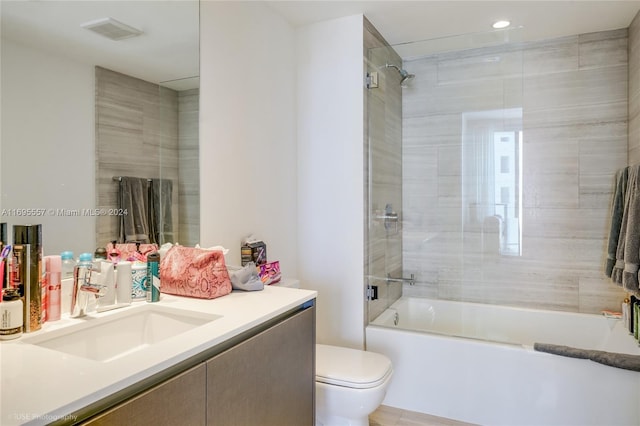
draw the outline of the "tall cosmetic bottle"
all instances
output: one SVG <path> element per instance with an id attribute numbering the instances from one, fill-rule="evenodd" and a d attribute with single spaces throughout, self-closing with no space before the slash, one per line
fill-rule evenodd
<path id="1" fill-rule="evenodd" d="M 14 285 L 22 285 L 21 290 L 21 295 L 23 299 L 23 314 L 24 331 L 27 333 L 39 330 L 42 324 L 41 299 L 42 288 L 41 284 L 42 272 L 41 274 L 42 248 L 41 225 L 14 225 L 14 243 L 13 248 L 14 256 L 13 260 L 17 263 L 15 270 L 14 281 Z"/>
<path id="2" fill-rule="evenodd" d="M 146 298 L 147 302 L 158 302 L 160 297 L 160 285 L 161 287 L 159 268 L 160 261 L 160 257 L 159 253 L 155 252 L 151 253 L 147 256 L 147 293 Z"/>
<path id="3" fill-rule="evenodd" d="M 60 319 L 61 315 L 61 256 L 57 255 L 45 256 L 48 260 L 48 266 L 47 273 L 48 277 L 47 281 L 48 285 L 47 294 L 47 321 L 55 321 Z"/>
<path id="4" fill-rule="evenodd" d="M 8 259 L 0 259 L 4 267 L 0 267 L 1 272 L 0 275 L 0 289 L 4 288 L 9 287 L 8 280 L 9 273 L 8 269 Z M 6 244 L 8 246 L 7 223 L 0 223 L 0 253 Z"/>

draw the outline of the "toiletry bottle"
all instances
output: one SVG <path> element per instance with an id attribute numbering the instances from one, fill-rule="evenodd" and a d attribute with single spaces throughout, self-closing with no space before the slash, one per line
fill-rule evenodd
<path id="1" fill-rule="evenodd" d="M 7 281 L 8 273 L 8 260 L 6 256 L 2 256 L 0 259 L 0 290 L 9 286 Z M 7 230 L 7 223 L 0 223 L 0 252 L 4 253 L 4 247 L 8 245 Z"/>
<path id="2" fill-rule="evenodd" d="M 62 279 L 74 278 L 74 267 L 76 266 L 76 262 L 74 258 L 73 252 L 69 251 L 65 251 L 60 254 L 62 261 Z"/>
<path id="3" fill-rule="evenodd" d="M 630 295 L 630 299 L 629 320 L 628 327 L 627 327 L 630 334 L 634 335 L 635 319 L 635 306 L 637 299 L 634 295 Z"/>
<path id="4" fill-rule="evenodd" d="M 5 340 L 14 339 L 21 336 L 23 331 L 23 305 L 18 289 L 10 288 L 4 290 L 2 296 L 2 303 L 0 303 L 0 340 Z"/>
<path id="5" fill-rule="evenodd" d="M 21 245 L 17 245 L 12 247 L 12 251 L 10 267 L 9 282 L 9 286 L 13 288 L 17 288 L 22 282 L 21 271 L 22 270 L 21 263 L 23 247 Z"/>
<path id="6" fill-rule="evenodd" d="M 42 260 L 42 266 L 43 272 L 41 278 L 41 323 L 44 324 L 47 320 L 48 316 L 47 309 L 48 303 L 47 299 L 48 291 L 48 282 L 50 267 L 49 260 L 48 256 L 44 256 Z"/>
<path id="7" fill-rule="evenodd" d="M 97 283 L 100 288 L 100 292 L 104 294 L 97 299 L 97 303 L 98 309 L 115 305 L 116 301 L 116 286 L 115 265 L 111 262 L 105 260 L 100 262 L 101 269 L 98 282 Z"/>
<path id="8" fill-rule="evenodd" d="M 639 304 L 637 299 L 636 302 L 633 306 L 633 336 L 637 341 L 639 336 L 638 331 L 638 324 L 640 324 L 638 320 L 640 316 L 640 302 Z"/>
<path id="9" fill-rule="evenodd" d="M 108 259 L 108 257 L 106 249 L 102 247 L 97 247 L 94 253 L 94 261 L 100 261 L 100 262 Z"/>
<path id="10" fill-rule="evenodd" d="M 42 325 L 42 307 L 41 302 L 42 288 L 41 284 L 42 274 L 42 238 L 41 225 L 14 225 L 14 243 L 13 250 L 19 252 L 19 263 L 17 273 L 20 278 L 20 283 L 24 285 L 21 294 L 23 298 L 23 331 L 27 333 L 39 330 Z"/>
<path id="11" fill-rule="evenodd" d="M 159 271 L 160 257 L 157 252 L 152 252 L 147 257 L 147 291 L 146 298 L 147 302 L 158 302 L 160 297 L 160 275 Z"/>
<path id="12" fill-rule="evenodd" d="M 78 262 L 74 268 L 74 282 L 71 305 L 72 309 L 70 316 L 74 318 L 83 316 L 86 314 L 88 306 L 89 292 L 83 290 L 83 287 L 86 288 L 90 287 L 91 282 L 92 260 L 92 253 L 82 253 L 79 258 Z"/>
<path id="13" fill-rule="evenodd" d="M 0 253 L 0 290 L 9 287 L 9 283 L 8 276 L 9 278 L 8 270 L 10 267 L 10 263 L 9 263 L 12 246 L 10 245 L 4 245 Z"/>
<path id="14" fill-rule="evenodd" d="M 626 296 L 622 303 L 621 308 L 622 316 L 621 321 L 622 319 L 622 324 L 626 327 L 628 324 L 629 319 L 630 299 Z"/>
<path id="15" fill-rule="evenodd" d="M 132 264 L 128 261 L 119 261 L 116 266 L 116 302 L 119 304 L 126 304 L 131 303 L 132 299 Z"/>
<path id="16" fill-rule="evenodd" d="M 92 270 L 94 274 L 99 274 L 102 270 L 102 263 L 107 260 L 107 254 L 106 249 L 100 247 L 95 250 L 93 257 L 92 266 Z M 94 284 L 98 281 L 94 280 Z"/>
<path id="17" fill-rule="evenodd" d="M 135 262 L 132 262 L 132 300 L 146 300 L 147 286 L 147 264 L 136 260 Z"/>
<path id="18" fill-rule="evenodd" d="M 53 321 L 60 320 L 61 314 L 61 256 L 54 255 L 49 256 L 48 273 L 47 315 L 47 321 Z"/>

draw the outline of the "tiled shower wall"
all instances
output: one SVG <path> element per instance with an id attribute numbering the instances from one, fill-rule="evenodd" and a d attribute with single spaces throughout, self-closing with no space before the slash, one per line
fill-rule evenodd
<path id="1" fill-rule="evenodd" d="M 364 66 L 367 73 L 378 72 L 378 87 L 365 90 L 364 108 L 365 112 L 364 134 L 365 172 L 365 217 L 368 221 L 365 225 L 365 269 L 366 283 L 378 288 L 378 299 L 368 303 L 368 307 L 365 311 L 369 321 L 379 315 L 388 305 L 401 296 L 403 286 L 398 283 L 387 284 L 384 278 L 389 274 L 397 278 L 402 272 L 402 235 L 400 223 L 384 225 L 384 221 L 378 218 L 385 214 L 385 208 L 388 203 L 401 218 L 402 200 L 402 161 L 401 154 L 402 132 L 402 112 L 400 78 L 398 73 L 394 69 L 384 67 L 387 63 L 401 66 L 403 61 L 365 17 L 364 24 Z"/>
<path id="2" fill-rule="evenodd" d="M 178 242 L 183 245 L 194 245 L 200 242 L 200 186 L 199 163 L 199 89 L 192 89 L 178 92 L 178 203 L 179 223 Z"/>
<path id="3" fill-rule="evenodd" d="M 619 309 L 624 293 L 602 274 L 609 224 L 608 213 L 615 171 L 627 165 L 627 29 L 580 35 L 539 42 L 442 54 L 406 61 L 403 66 L 417 77 L 403 93 L 403 208 L 404 212 L 403 267 L 405 274 L 416 273 L 418 282 L 415 286 L 404 285 L 403 294 L 444 299 L 581 312 L 599 312 L 602 308 Z M 465 223 L 464 212 L 469 208 L 463 200 L 462 113 L 522 107 L 523 148 L 522 153 L 522 235 L 520 256 L 501 255 L 483 250 L 483 232 Z"/>

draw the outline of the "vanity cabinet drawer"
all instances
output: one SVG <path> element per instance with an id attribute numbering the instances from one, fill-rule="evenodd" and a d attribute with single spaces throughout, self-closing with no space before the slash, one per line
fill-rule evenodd
<path id="1" fill-rule="evenodd" d="M 305 310 L 223 352 L 207 361 L 207 425 L 214 426 L 258 425 L 263 426 L 276 426 L 291 425 L 302 426 L 314 424 L 315 409 L 315 307 Z"/>
<path id="2" fill-rule="evenodd" d="M 206 383 L 206 365 L 202 363 L 180 374 L 90 419 L 82 424 L 94 426 L 113 426 L 118 425 L 137 426 L 160 425 L 205 425 Z"/>

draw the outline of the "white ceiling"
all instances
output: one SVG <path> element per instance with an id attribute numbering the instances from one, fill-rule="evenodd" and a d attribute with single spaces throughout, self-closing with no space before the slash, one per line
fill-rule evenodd
<path id="1" fill-rule="evenodd" d="M 500 19 L 509 19 L 514 27 L 522 27 L 522 41 L 539 40 L 577 34 L 623 28 L 627 28 L 640 9 L 640 1 L 454 1 L 393 1 L 268 1 L 269 5 L 296 27 L 328 19 L 361 13 L 366 16 L 391 45 L 459 35 L 492 31 L 491 24 Z"/>
<path id="2" fill-rule="evenodd" d="M 150 1 L 106 1 L 0 0 L 2 36 L 54 52 L 58 52 L 95 64 L 157 83 L 198 75 L 198 2 L 194 0 Z M 485 33 L 491 30 L 490 24 L 497 19 L 510 19 L 513 26 L 522 27 L 518 32 L 518 39 L 528 41 L 627 27 L 640 8 L 640 1 L 361 1 L 264 1 L 275 11 L 296 27 L 328 19 L 363 13 L 392 45 L 472 33 Z M 109 16 L 146 32 L 143 36 L 116 42 L 102 38 L 80 27 L 82 23 Z"/>
<path id="3" fill-rule="evenodd" d="M 199 4 L 197 0 L 149 1 L 119 1 L 115 0 L 95 1 L 57 1 L 53 0 L 25 1 L 1 0 L 0 7 L 2 37 L 41 49 L 57 55 L 64 55 L 77 61 L 107 68 L 155 83 L 159 83 L 198 76 L 199 72 Z M 110 40 L 80 27 L 82 23 L 106 17 L 110 17 L 144 31 L 143 35 L 119 41 Z M 197 86 L 197 78 L 166 85 L 179 90 Z"/>

